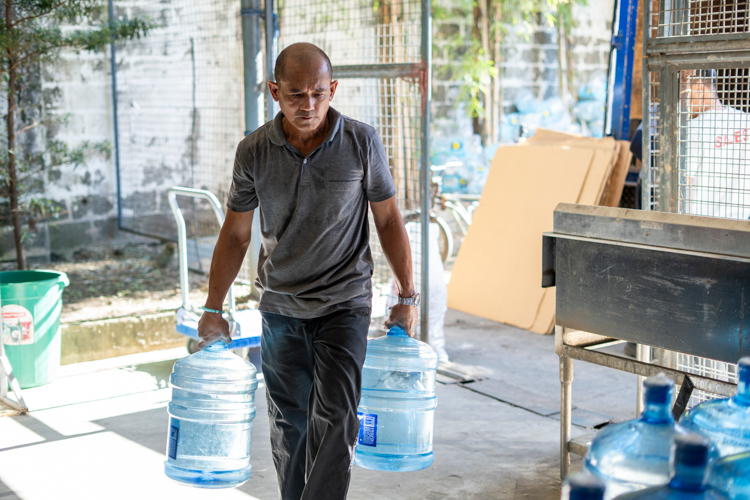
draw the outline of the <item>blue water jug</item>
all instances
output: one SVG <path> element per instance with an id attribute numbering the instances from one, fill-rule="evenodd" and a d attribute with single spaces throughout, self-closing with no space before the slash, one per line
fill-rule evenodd
<path id="1" fill-rule="evenodd" d="M 609 500 L 623 494 L 652 486 L 663 485 L 669 481 L 670 473 L 669 459 L 675 433 L 675 423 L 671 413 L 671 405 L 674 389 L 674 382 L 663 374 L 647 378 L 644 384 L 644 411 L 638 419 L 607 426 L 596 435 L 583 462 L 584 470 L 604 481 L 607 488 L 605 498 Z"/>
<path id="2" fill-rule="evenodd" d="M 741 358 L 738 364 L 739 379 L 737 395 L 729 399 L 719 399 L 704 402 L 687 411 L 680 420 L 680 426 L 705 436 L 716 444 L 722 456 L 734 455 L 746 451 L 750 451 L 750 357 Z"/>
<path id="3" fill-rule="evenodd" d="M 570 474 L 566 480 L 562 490 L 561 500 L 603 500 L 605 493 L 605 485 L 601 480 L 592 475 L 582 472 Z"/>
<path id="4" fill-rule="evenodd" d="M 220 341 L 206 348 L 176 362 L 171 375 L 172 399 L 168 406 L 169 422 L 165 467 L 166 476 L 183 484 L 205 488 L 224 488 L 237 486 L 247 481 L 251 474 L 250 456 L 251 428 L 256 411 L 253 397 L 257 386 L 256 368 L 250 363 L 236 355 Z"/>
<path id="5" fill-rule="evenodd" d="M 673 475 L 667 485 L 643 490 L 619 496 L 617 500 L 727 500 L 726 496 L 710 487 L 707 482 L 710 457 L 710 442 L 704 437 L 693 433 L 688 434 L 678 434 L 675 439 L 673 455 Z"/>
<path id="6" fill-rule="evenodd" d="M 709 479 L 709 484 L 716 489 L 723 492 L 730 500 L 750 500 L 750 452 L 746 452 L 739 454 L 725 457 L 713 464 Z"/>
<path id="7" fill-rule="evenodd" d="M 400 327 L 393 327 L 385 336 L 369 341 L 362 374 L 362 390 L 358 413 L 360 428 L 354 463 L 368 469 L 387 471 L 412 471 L 426 468 L 432 463 L 434 458 L 432 446 L 434 413 L 436 406 L 435 380 L 438 363 L 438 356 L 429 345 L 409 337 Z"/>

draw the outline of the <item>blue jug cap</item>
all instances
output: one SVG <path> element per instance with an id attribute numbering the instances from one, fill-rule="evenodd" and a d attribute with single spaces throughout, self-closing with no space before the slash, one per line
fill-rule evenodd
<path id="1" fill-rule="evenodd" d="M 604 498 L 605 486 L 601 480 L 591 474 L 583 473 L 576 473 L 569 476 L 567 481 L 570 489 L 569 500 L 601 500 Z"/>
<path id="2" fill-rule="evenodd" d="M 672 396 L 674 388 L 674 381 L 669 378 L 663 373 L 658 374 L 647 378 L 644 382 L 645 395 L 644 399 L 646 404 L 655 405 L 662 405 L 671 404 Z"/>
<path id="3" fill-rule="evenodd" d="M 398 326 L 394 326 L 388 330 L 387 335 L 392 336 L 408 336 L 408 335 L 405 330 Z"/>
<path id="4" fill-rule="evenodd" d="M 709 451 L 710 443 L 706 438 L 694 433 L 688 433 L 686 434 L 679 434 L 675 436 L 674 460 L 676 465 L 677 464 L 693 467 L 704 467 L 708 464 L 709 458 Z"/>

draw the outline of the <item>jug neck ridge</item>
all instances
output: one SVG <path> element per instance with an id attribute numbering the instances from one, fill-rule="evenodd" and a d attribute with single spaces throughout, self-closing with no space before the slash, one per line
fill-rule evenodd
<path id="1" fill-rule="evenodd" d="M 641 420 L 651 423 L 663 423 L 665 424 L 675 422 L 671 412 L 671 408 L 668 405 L 652 403 L 653 404 L 646 404 L 645 408 L 641 416 Z"/>
<path id="2" fill-rule="evenodd" d="M 227 344 L 226 344 L 222 341 L 217 341 L 205 348 L 205 351 L 212 352 L 217 352 L 226 351 L 227 349 Z"/>

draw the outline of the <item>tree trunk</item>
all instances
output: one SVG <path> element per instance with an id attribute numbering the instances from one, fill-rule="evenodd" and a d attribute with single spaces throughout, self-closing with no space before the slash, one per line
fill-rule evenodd
<path id="1" fill-rule="evenodd" d="M 494 49 L 493 58 L 494 64 L 497 71 L 496 75 L 492 78 L 492 137 L 501 143 L 502 137 L 501 119 L 503 112 L 503 96 L 502 87 L 503 69 L 504 61 L 502 51 L 502 41 L 503 33 L 500 28 L 502 21 L 502 0 L 495 0 L 495 10 L 494 23 L 496 27 L 493 48 Z"/>
<path id="2" fill-rule="evenodd" d="M 482 141 L 483 145 L 487 145 L 494 141 L 494 135 L 491 128 L 492 120 L 492 93 L 488 87 L 483 94 L 483 107 L 485 111 L 482 124 Z M 480 15 L 480 32 L 482 49 L 486 58 L 489 58 L 490 54 L 489 29 L 489 23 L 488 6 L 489 0 L 478 0 Z"/>
<path id="3" fill-rule="evenodd" d="M 8 179 L 10 191 L 10 201 L 11 217 L 14 230 L 14 238 L 17 260 L 17 266 L 19 270 L 26 270 L 26 264 L 25 253 L 22 242 L 22 229 L 19 209 L 18 178 L 16 168 L 15 143 L 16 139 L 15 122 L 16 97 L 15 93 L 16 79 L 17 75 L 13 50 L 9 45 L 7 50 L 8 66 L 8 85 L 7 92 L 8 110 L 7 114 L 8 150 Z M 12 39 L 12 6 L 10 0 L 6 0 L 5 9 L 6 28 L 9 39 Z"/>
<path id="4" fill-rule="evenodd" d="M 567 82 L 565 64 L 566 59 L 565 56 L 565 34 L 563 18 L 564 16 L 560 9 L 564 8 L 559 4 L 557 15 L 558 52 L 559 78 L 559 97 L 563 97 L 566 93 L 567 89 Z"/>
<path id="5" fill-rule="evenodd" d="M 577 93 L 575 88 L 573 64 L 573 59 L 571 39 L 571 30 L 570 26 L 566 25 L 565 28 L 566 61 L 567 71 L 567 78 L 568 90 L 572 93 L 573 97 L 577 100 Z M 571 8 L 572 11 L 572 5 Z"/>

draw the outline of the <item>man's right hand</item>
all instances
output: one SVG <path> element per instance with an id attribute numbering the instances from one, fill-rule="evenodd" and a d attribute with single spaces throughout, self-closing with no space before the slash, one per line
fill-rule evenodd
<path id="1" fill-rule="evenodd" d="M 203 350 L 210 345 L 220 340 L 227 344 L 231 342 L 231 338 L 229 330 L 229 324 L 220 314 L 204 312 L 199 321 L 198 326 L 198 333 L 201 340 L 198 345 L 199 349 Z"/>

